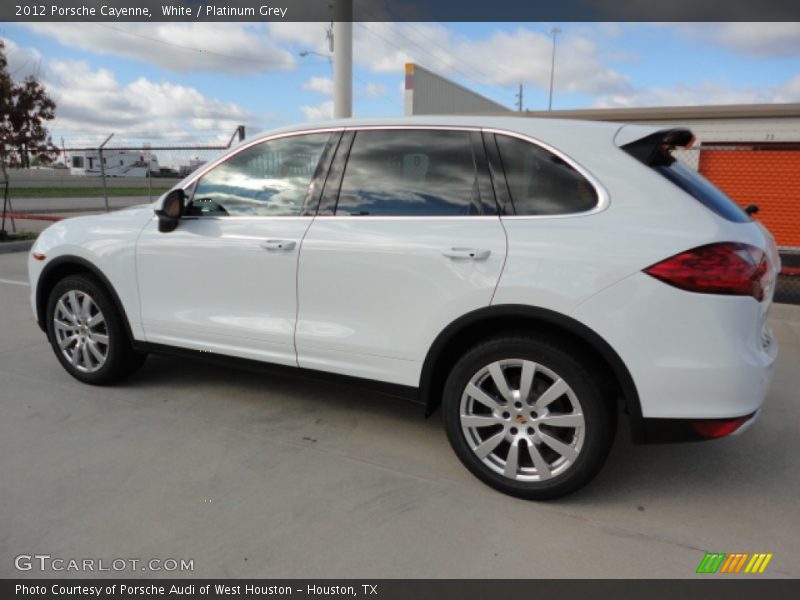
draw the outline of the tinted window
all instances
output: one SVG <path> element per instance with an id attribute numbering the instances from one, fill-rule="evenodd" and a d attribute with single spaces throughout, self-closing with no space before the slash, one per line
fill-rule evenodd
<path id="1" fill-rule="evenodd" d="M 708 208 L 724 218 L 737 223 L 749 222 L 751 218 L 725 194 L 712 184 L 704 177 L 686 165 L 673 159 L 672 164 L 653 167 L 659 172 Z"/>
<path id="2" fill-rule="evenodd" d="M 453 216 L 479 214 L 480 208 L 475 165 L 469 133 L 458 131 L 412 130 L 357 131 L 344 172 L 336 211 L 336 215 L 389 216 Z"/>
<path id="3" fill-rule="evenodd" d="M 198 181 L 189 214 L 196 215 L 269 216 L 293 216 L 301 214 L 308 189 L 314 175 L 317 165 L 329 139 L 329 134 L 314 134 L 283 138 L 262 143 L 242 151 L 230 158 L 207 173 Z"/>
<path id="4" fill-rule="evenodd" d="M 505 209 L 506 214 L 527 215 L 546 215 L 582 212 L 594 208 L 597 204 L 597 197 L 594 188 L 581 174 L 559 157 L 536 145 L 513 137 L 497 135 L 496 139 L 507 181 L 512 206 Z"/>

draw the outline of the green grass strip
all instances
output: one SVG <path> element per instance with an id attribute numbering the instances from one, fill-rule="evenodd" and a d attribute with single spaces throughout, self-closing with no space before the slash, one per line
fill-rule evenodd
<path id="1" fill-rule="evenodd" d="M 32 188 L 12 187 L 9 191 L 10 198 L 43 197 L 103 197 L 103 189 L 94 187 L 88 188 L 72 187 L 54 188 Z M 139 188 L 123 187 L 119 188 L 109 187 L 108 192 L 109 197 L 130 196 L 148 196 L 148 188 Z M 153 198 L 155 199 L 171 187 L 157 187 L 153 186 L 151 193 Z"/>

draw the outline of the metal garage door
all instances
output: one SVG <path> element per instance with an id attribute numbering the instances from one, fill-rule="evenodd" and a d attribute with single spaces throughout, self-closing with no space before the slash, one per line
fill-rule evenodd
<path id="1" fill-rule="evenodd" d="M 699 171 L 742 206 L 757 204 L 761 210 L 756 216 L 774 235 L 779 246 L 786 248 L 800 248 L 800 144 L 767 146 L 761 145 L 741 146 L 713 145 L 700 147 Z"/>

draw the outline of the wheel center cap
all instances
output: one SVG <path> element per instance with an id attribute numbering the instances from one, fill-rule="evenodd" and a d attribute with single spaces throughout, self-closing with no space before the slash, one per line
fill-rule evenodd
<path id="1" fill-rule="evenodd" d="M 523 425 L 527 423 L 527 421 L 524 416 L 520 414 L 515 417 L 515 422 L 520 425 Z"/>

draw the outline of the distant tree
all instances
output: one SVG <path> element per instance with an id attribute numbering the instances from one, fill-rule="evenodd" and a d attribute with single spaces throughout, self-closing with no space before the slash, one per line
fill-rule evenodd
<path id="1" fill-rule="evenodd" d="M 6 178 L 5 165 L 5 153 L 6 141 L 10 136 L 10 123 L 9 118 L 12 106 L 11 102 L 13 86 L 13 81 L 7 69 L 7 61 L 4 50 L 4 43 L 0 39 L 0 173 L 4 182 Z"/>
<path id="2" fill-rule="evenodd" d="M 55 117 L 56 104 L 49 96 L 41 82 L 32 74 L 19 83 L 14 82 L 7 69 L 7 61 L 4 50 L 5 44 L 0 39 L 0 158 L 10 166 L 30 167 L 32 157 L 42 162 L 52 162 L 59 152 L 53 143 L 45 124 Z"/>

